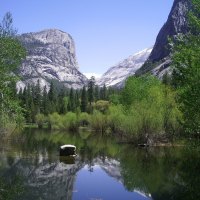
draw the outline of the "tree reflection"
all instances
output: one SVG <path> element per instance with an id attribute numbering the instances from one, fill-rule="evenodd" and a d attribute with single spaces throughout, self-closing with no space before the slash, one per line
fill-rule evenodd
<path id="1" fill-rule="evenodd" d="M 0 200 L 13 200 L 20 199 L 25 192 L 25 186 L 24 186 L 22 177 L 21 177 L 18 175 L 14 176 L 11 177 L 7 178 L 6 178 L 3 176 L 0 177 Z"/>
<path id="2" fill-rule="evenodd" d="M 174 199 L 179 200 L 186 199 L 190 200 L 195 199 L 200 199 L 200 195 L 199 191 L 200 185 L 200 159 L 198 151 L 184 148 L 160 148 L 156 149 L 150 149 L 146 150 L 142 149 L 136 149 L 132 151 L 129 149 L 127 149 L 126 153 L 121 155 L 121 174 L 126 188 L 131 191 L 138 189 L 146 193 L 151 195 L 154 200 L 167 200 Z"/>

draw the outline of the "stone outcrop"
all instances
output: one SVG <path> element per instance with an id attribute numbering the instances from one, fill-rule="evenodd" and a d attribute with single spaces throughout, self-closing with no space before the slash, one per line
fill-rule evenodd
<path id="1" fill-rule="evenodd" d="M 176 37 L 180 34 L 184 34 L 188 32 L 189 30 L 188 22 L 187 17 L 188 10 L 190 10 L 192 6 L 191 1 L 192 0 L 174 0 L 174 4 L 173 5 L 170 13 L 166 22 L 161 29 L 156 39 L 156 41 L 152 51 L 148 59 L 142 67 L 138 70 L 137 70 L 136 74 L 140 75 L 149 72 L 151 72 L 156 75 L 161 77 L 164 73 L 164 72 L 169 70 L 170 62 L 171 64 L 170 55 L 171 51 L 169 43 L 169 38 L 173 39 L 171 40 L 176 40 Z"/>
<path id="2" fill-rule="evenodd" d="M 20 67 L 19 72 L 18 72 L 22 79 L 17 85 L 19 87 L 23 87 L 28 84 L 35 84 L 39 78 L 41 86 L 47 85 L 48 88 L 50 82 L 53 80 L 65 85 L 65 86 L 70 88 L 72 87 L 76 89 L 81 87 L 87 82 L 87 78 L 78 70 L 78 65 L 76 57 L 75 46 L 74 42 L 72 38 L 69 34 L 59 30 L 55 29 L 49 29 L 38 32 L 32 33 L 26 33 L 19 36 L 19 39 L 27 50 L 27 54 L 26 58 Z"/>

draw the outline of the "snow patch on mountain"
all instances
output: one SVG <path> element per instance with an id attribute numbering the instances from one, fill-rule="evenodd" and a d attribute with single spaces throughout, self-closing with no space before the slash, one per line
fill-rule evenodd
<path id="1" fill-rule="evenodd" d="M 137 70 L 141 67 L 148 58 L 152 50 L 152 48 L 147 48 L 135 54 L 130 56 L 126 59 L 120 62 L 114 66 L 110 68 L 107 72 L 103 74 L 99 80 L 97 82 L 98 85 L 102 87 L 105 84 L 107 87 L 112 86 L 121 87 L 123 86 L 126 79 L 130 76 L 134 75 Z"/>

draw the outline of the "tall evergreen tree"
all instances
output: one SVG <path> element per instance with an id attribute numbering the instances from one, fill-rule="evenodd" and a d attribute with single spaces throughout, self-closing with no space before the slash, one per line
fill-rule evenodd
<path id="1" fill-rule="evenodd" d="M 75 110 L 75 96 L 73 88 L 70 89 L 69 99 L 68 106 L 68 110 L 74 112 Z"/>
<path id="2" fill-rule="evenodd" d="M 81 110 L 82 112 L 86 112 L 87 110 L 87 106 L 88 102 L 87 98 L 87 94 L 85 86 L 84 86 L 82 90 L 81 97 L 81 106 L 80 104 Z"/>
<path id="3" fill-rule="evenodd" d="M 100 99 L 105 100 L 107 100 L 107 89 L 105 85 L 104 83 L 104 85 L 100 90 Z"/>
<path id="4" fill-rule="evenodd" d="M 64 86 L 63 87 L 60 91 L 58 97 L 58 112 L 61 114 L 65 114 L 67 112 L 67 108 L 66 103 L 64 99 L 66 95 L 65 89 Z"/>
<path id="5" fill-rule="evenodd" d="M 23 89 L 22 88 L 20 88 L 18 93 L 17 96 L 17 97 L 20 102 L 20 106 L 22 106 L 23 107 L 25 103 L 25 99 L 22 97 L 24 97 L 23 94 Z M 26 91 L 26 86 L 24 89 Z"/>
<path id="6" fill-rule="evenodd" d="M 56 99 L 56 94 L 55 87 L 53 82 L 50 83 L 50 88 L 48 93 L 48 97 L 51 102 L 55 101 Z"/>
<path id="7" fill-rule="evenodd" d="M 53 82 L 51 82 L 50 87 L 48 94 L 49 104 L 50 102 L 50 111 L 49 109 L 50 113 L 51 113 L 55 112 L 57 107 L 57 96 L 55 87 Z"/>
<path id="8" fill-rule="evenodd" d="M 96 85 L 94 89 L 94 95 L 95 101 L 98 101 L 100 98 L 100 90 L 98 85 Z"/>
<path id="9" fill-rule="evenodd" d="M 31 122 L 31 113 L 32 113 L 34 108 L 33 104 L 33 100 L 31 91 L 31 87 L 30 84 L 28 84 L 27 89 L 23 91 L 23 95 L 25 100 L 25 118 L 27 122 Z"/>
<path id="10" fill-rule="evenodd" d="M 78 110 L 80 106 L 79 92 L 80 91 L 76 90 L 75 95 L 75 106 L 76 110 Z"/>
<path id="11" fill-rule="evenodd" d="M 40 113 L 41 107 L 41 89 L 40 82 L 38 79 L 37 83 L 34 88 L 34 103 L 36 111 L 36 113 Z"/>
<path id="12" fill-rule="evenodd" d="M 90 104 L 91 105 L 94 100 L 94 90 L 95 82 L 95 78 L 96 77 L 92 76 L 89 81 L 88 84 L 88 101 Z"/>
<path id="13" fill-rule="evenodd" d="M 49 113 L 49 108 L 50 108 L 48 95 L 47 90 L 47 89 L 46 85 L 45 85 L 43 90 L 41 106 L 41 110 L 44 115 L 48 115 Z"/>

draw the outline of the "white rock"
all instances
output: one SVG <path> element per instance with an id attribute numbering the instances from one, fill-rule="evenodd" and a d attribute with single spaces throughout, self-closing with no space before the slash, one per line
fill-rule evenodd
<path id="1" fill-rule="evenodd" d="M 78 65 L 76 57 L 74 40 L 72 38 L 69 34 L 59 30 L 55 29 L 49 29 L 40 32 L 34 33 L 29 33 L 23 34 L 18 38 L 26 48 L 28 54 L 26 58 L 20 67 L 19 74 L 22 78 L 22 80 L 16 84 L 18 88 L 24 87 L 28 84 L 35 84 L 39 79 L 41 86 L 46 85 L 48 89 L 51 79 L 53 79 L 65 85 L 65 86 L 70 88 L 72 87 L 76 89 L 81 88 L 87 83 L 87 79 L 78 69 Z"/>

